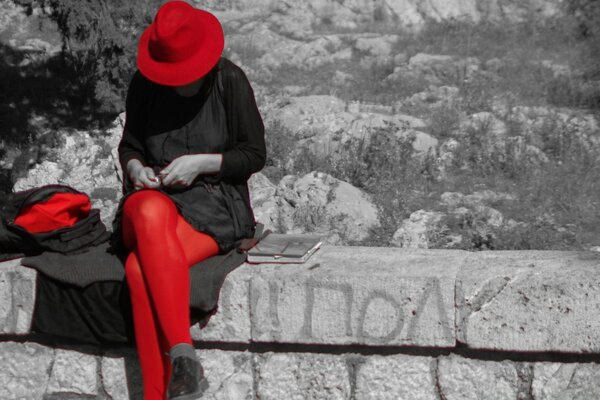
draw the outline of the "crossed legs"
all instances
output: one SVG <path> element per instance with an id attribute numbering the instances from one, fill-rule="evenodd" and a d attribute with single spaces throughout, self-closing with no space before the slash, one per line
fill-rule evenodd
<path id="1" fill-rule="evenodd" d="M 206 258 L 218 254 L 218 245 L 210 235 L 197 231 L 179 214 L 176 206 L 167 195 L 155 190 L 141 190 L 128 197 L 123 206 L 123 239 L 126 246 L 131 251 L 126 261 L 125 270 L 131 298 L 136 342 L 142 371 L 145 400 L 163 400 L 170 375 L 170 361 L 167 353 L 175 344 L 192 343 L 189 331 L 190 326 L 189 305 L 190 292 L 189 267 Z"/>

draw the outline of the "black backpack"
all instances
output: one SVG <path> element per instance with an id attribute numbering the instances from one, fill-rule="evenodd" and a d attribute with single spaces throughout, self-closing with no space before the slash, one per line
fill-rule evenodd
<path id="1" fill-rule="evenodd" d="M 52 184 L 8 194 L 0 208 L 0 261 L 25 256 L 37 255 L 45 251 L 51 251 L 68 254 L 86 251 L 90 246 L 94 246 L 108 240 L 110 235 L 100 218 L 100 209 L 91 209 L 88 215 L 71 226 L 57 229 L 49 232 L 37 233 L 31 233 L 18 225 L 14 224 L 14 220 L 26 206 L 37 203 L 43 203 L 56 193 L 62 193 L 85 194 L 69 186 L 57 184 Z"/>

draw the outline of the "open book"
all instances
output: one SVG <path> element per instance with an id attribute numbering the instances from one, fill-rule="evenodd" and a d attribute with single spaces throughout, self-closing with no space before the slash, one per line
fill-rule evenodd
<path id="1" fill-rule="evenodd" d="M 252 248 L 247 253 L 247 263 L 303 263 L 322 245 L 322 237 L 318 235 L 304 234 L 286 234 L 270 233 L 264 237 Z"/>

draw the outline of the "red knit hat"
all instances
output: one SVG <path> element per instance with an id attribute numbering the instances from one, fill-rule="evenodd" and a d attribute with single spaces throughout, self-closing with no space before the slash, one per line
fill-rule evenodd
<path id="1" fill-rule="evenodd" d="M 138 47 L 137 66 L 141 73 L 150 80 L 159 84 L 170 86 L 179 86 L 188 84 L 204 76 L 216 65 L 220 58 L 224 47 L 224 38 L 222 26 L 213 14 L 196 8 L 183 1 L 174 0 L 166 3 L 160 7 L 152 24 L 143 31 Z"/>

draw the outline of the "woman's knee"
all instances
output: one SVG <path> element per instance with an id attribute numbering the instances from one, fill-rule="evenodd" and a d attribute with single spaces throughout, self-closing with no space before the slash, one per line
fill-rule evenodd
<path id="1" fill-rule="evenodd" d="M 159 227 L 164 224 L 165 218 L 173 218 L 177 213 L 177 209 L 174 203 L 167 195 L 155 190 L 141 190 L 127 197 L 124 203 L 123 208 L 124 217 L 136 224 L 142 223 L 145 224 L 158 224 Z"/>

